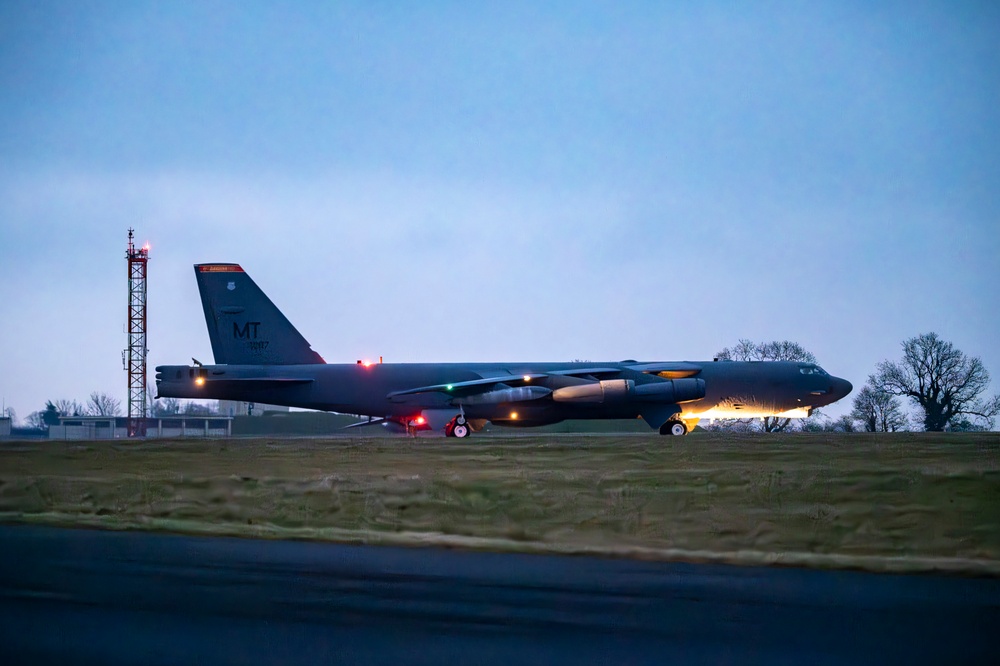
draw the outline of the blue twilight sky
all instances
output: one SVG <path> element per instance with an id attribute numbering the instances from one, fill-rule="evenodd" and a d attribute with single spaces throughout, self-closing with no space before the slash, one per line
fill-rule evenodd
<path id="1" fill-rule="evenodd" d="M 149 273 L 150 365 L 212 359 L 191 265 L 207 261 L 240 262 L 329 362 L 384 356 L 386 361 L 705 359 L 741 338 L 795 340 L 814 352 L 827 369 L 861 386 L 879 360 L 898 357 L 903 339 L 932 330 L 984 361 L 1000 387 L 1000 5 L 992 2 L 500 2 L 136 2 L 0 1 L 0 396 L 22 418 L 52 398 L 84 399 L 95 389 L 125 398 L 126 230 L 152 245 Z M 849 399 L 827 413 L 849 410 Z"/>

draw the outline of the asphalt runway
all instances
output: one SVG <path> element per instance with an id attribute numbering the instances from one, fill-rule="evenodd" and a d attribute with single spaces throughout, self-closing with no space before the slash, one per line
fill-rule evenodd
<path id="1" fill-rule="evenodd" d="M 470 552 L 431 548 L 392 548 L 0 525 L 0 664 L 243 664 L 254 663 L 457 664 L 870 663 L 997 663 L 1000 655 L 1000 579 L 894 575 Z"/>

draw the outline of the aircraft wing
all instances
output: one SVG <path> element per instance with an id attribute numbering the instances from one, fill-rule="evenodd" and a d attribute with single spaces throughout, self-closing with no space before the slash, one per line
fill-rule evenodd
<path id="1" fill-rule="evenodd" d="M 550 371 L 544 373 L 514 374 L 506 374 L 459 382 L 423 386 L 389 393 L 387 397 L 391 399 L 409 395 L 438 392 L 457 397 L 462 397 L 485 392 L 499 384 L 503 384 L 508 387 L 522 387 L 528 385 L 532 382 L 552 376 L 572 376 L 591 377 L 613 375 L 620 374 L 622 369 L 614 367 L 590 367 Z"/>
<path id="2" fill-rule="evenodd" d="M 441 392 L 453 395 L 462 395 L 479 392 L 500 383 L 511 385 L 522 385 L 533 380 L 545 378 L 548 374 L 542 373 L 515 375 L 510 374 L 460 382 L 432 385 L 391 392 L 386 396 L 390 398 L 432 392 Z"/>
<path id="3" fill-rule="evenodd" d="M 675 379 L 695 376 L 701 372 L 702 367 L 699 363 L 683 362 L 655 362 L 653 363 L 634 364 L 626 367 L 631 370 L 648 374 L 654 374 L 669 379 Z"/>
<path id="4" fill-rule="evenodd" d="M 564 370 L 552 371 L 546 374 L 554 376 L 600 376 L 604 375 L 617 374 L 621 373 L 622 368 L 618 367 L 591 367 L 593 368 L 568 369 Z"/>

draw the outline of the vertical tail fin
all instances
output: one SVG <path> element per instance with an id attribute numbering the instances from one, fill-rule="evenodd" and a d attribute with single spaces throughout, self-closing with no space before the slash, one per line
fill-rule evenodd
<path id="1" fill-rule="evenodd" d="M 224 264 L 214 263 L 194 266 L 216 364 L 253 365 L 321 364 L 325 362 L 273 303 L 238 264 Z"/>

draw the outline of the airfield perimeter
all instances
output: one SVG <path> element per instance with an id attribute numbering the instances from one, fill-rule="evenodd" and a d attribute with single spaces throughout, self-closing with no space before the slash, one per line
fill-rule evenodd
<path id="1" fill-rule="evenodd" d="M 849 568 L 900 572 L 937 571 L 1000 576 L 1000 433 L 799 434 L 742 435 L 698 433 L 684 438 L 637 435 L 592 436 L 570 435 L 476 436 L 470 439 L 365 437 L 150 440 L 143 442 L 8 442 L 0 445 L 0 522 L 172 531 L 186 533 L 400 545 L 438 544 L 502 551 L 575 553 L 656 559 Z"/>

